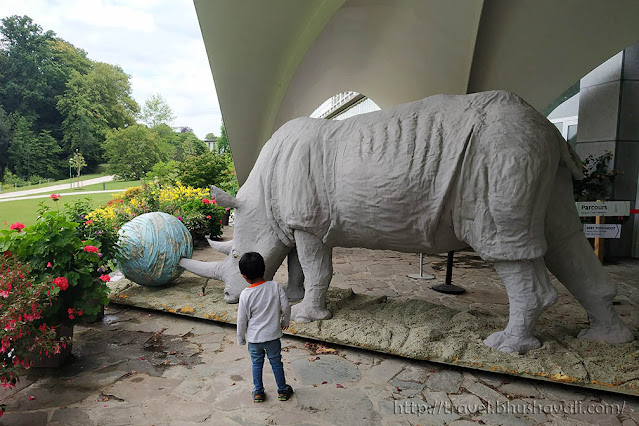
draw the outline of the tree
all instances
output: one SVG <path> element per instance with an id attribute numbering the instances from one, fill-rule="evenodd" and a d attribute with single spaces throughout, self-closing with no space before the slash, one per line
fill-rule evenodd
<path id="1" fill-rule="evenodd" d="M 179 164 L 179 180 L 185 185 L 200 188 L 208 188 L 212 185 L 215 185 L 226 191 L 233 192 L 237 190 L 237 183 L 230 155 L 221 154 L 217 154 L 213 152 L 207 152 L 201 155 L 193 157 L 189 157 L 188 160 Z"/>
<path id="2" fill-rule="evenodd" d="M 230 153 L 230 148 L 224 123 L 222 123 L 221 128 L 221 136 L 217 139 L 216 144 L 216 152 L 221 154 L 224 153 Z"/>
<path id="3" fill-rule="evenodd" d="M 76 170 L 77 186 L 80 187 L 80 177 L 81 169 L 87 165 L 84 156 L 77 149 L 73 156 L 69 160 L 70 166 Z"/>
<path id="4" fill-rule="evenodd" d="M 86 156 L 87 165 L 92 169 L 103 160 L 103 152 L 102 145 L 108 130 L 124 127 L 134 124 L 135 120 L 134 116 L 139 107 L 131 97 L 131 89 L 128 76 L 118 67 L 103 63 L 95 63 L 90 72 L 86 75 L 73 71 L 63 96 L 58 101 L 57 108 L 65 118 L 62 124 L 63 134 L 63 145 L 66 151 L 79 150 Z"/>
<path id="5" fill-rule="evenodd" d="M 134 180 L 139 179 L 147 172 L 151 170 L 154 165 L 160 161 L 161 157 L 160 146 L 158 143 L 156 134 L 145 126 L 137 124 L 128 127 L 109 131 L 104 144 L 106 154 L 109 164 L 109 170 L 116 175 L 127 180 Z"/>
<path id="6" fill-rule="evenodd" d="M 11 118 L 13 122 L 11 143 L 8 149 L 8 165 L 17 175 L 24 178 L 28 178 L 32 175 L 36 174 L 42 177 L 57 177 L 61 168 L 58 156 L 60 153 L 60 149 L 55 139 L 51 136 L 49 131 L 43 129 L 37 136 L 32 129 L 31 123 L 24 117 L 14 113 Z"/>
<path id="7" fill-rule="evenodd" d="M 142 122 L 153 128 L 161 124 L 165 124 L 170 126 L 171 122 L 176 118 L 172 110 L 161 95 L 159 94 L 153 94 L 150 98 L 146 100 L 139 118 Z"/>
<path id="8" fill-rule="evenodd" d="M 27 16 L 13 16 L 2 19 L 0 27 L 0 44 L 9 59 L 3 63 L 3 67 L 0 73 L 0 86 L 2 90 L 0 101 L 8 113 L 17 112 L 31 121 L 37 120 L 42 114 L 46 114 L 50 110 L 56 94 L 53 88 L 56 68 L 53 59 L 53 53 L 50 42 L 54 40 L 54 33 L 50 31 L 45 32 Z"/>
<path id="9" fill-rule="evenodd" d="M 200 140 L 192 133 L 180 133 L 179 136 L 181 143 L 182 151 L 184 157 L 197 156 L 205 153 L 209 151 L 207 146 L 204 142 Z"/>
<path id="10" fill-rule="evenodd" d="M 4 109 L 0 105 L 0 182 L 4 175 L 4 171 L 7 165 L 8 159 L 8 151 L 11 140 L 10 126 L 9 119 Z"/>
<path id="11" fill-rule="evenodd" d="M 62 118 L 56 108 L 56 98 L 64 92 L 66 83 L 72 71 L 86 72 L 91 64 L 85 52 L 56 37 L 53 31 L 45 31 L 28 16 L 12 16 L 2 19 L 0 26 L 0 48 L 6 58 L 0 62 L 0 103 L 9 114 L 16 112 L 23 116 L 33 123 L 36 133 L 42 129 L 49 130 L 58 139 Z"/>

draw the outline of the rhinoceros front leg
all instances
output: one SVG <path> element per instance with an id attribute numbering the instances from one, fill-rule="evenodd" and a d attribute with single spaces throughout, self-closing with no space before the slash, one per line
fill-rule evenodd
<path id="1" fill-rule="evenodd" d="M 517 352 L 521 354 L 541 346 L 540 342 L 534 335 L 534 327 L 537 319 L 543 312 L 557 300 L 557 294 L 548 277 L 543 259 L 539 258 L 532 260 L 510 261 L 501 261 L 495 262 L 495 269 L 505 285 L 509 300 L 509 321 L 505 330 L 494 333 L 484 340 L 485 344 L 495 349 L 508 353 L 513 353 Z"/>
<path id="2" fill-rule="evenodd" d="M 287 259 L 288 263 L 288 279 L 286 287 L 286 292 L 289 302 L 296 302 L 302 300 L 304 296 L 304 276 L 297 252 L 296 250 L 292 250 L 288 255 Z"/>
<path id="3" fill-rule="evenodd" d="M 294 231 L 294 237 L 300 262 L 304 277 L 305 285 L 305 291 L 303 301 L 291 307 L 291 319 L 298 322 L 308 322 L 317 320 L 330 319 L 332 316 L 331 312 L 326 308 L 326 293 L 331 281 L 333 269 L 332 266 L 332 249 L 324 244 L 319 237 L 303 231 Z"/>

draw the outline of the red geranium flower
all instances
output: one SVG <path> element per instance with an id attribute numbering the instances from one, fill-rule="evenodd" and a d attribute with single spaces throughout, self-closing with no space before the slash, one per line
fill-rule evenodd
<path id="1" fill-rule="evenodd" d="M 15 222 L 17 223 L 13 223 L 10 227 L 10 230 L 17 230 L 17 232 L 21 232 L 21 230 L 26 226 L 19 222 Z"/>
<path id="2" fill-rule="evenodd" d="M 47 268 L 53 267 L 52 266 L 51 262 L 48 262 L 47 264 Z"/>
<path id="3" fill-rule="evenodd" d="M 201 201 L 205 204 L 210 204 L 210 202 L 207 198 L 203 198 Z"/>
<path id="4" fill-rule="evenodd" d="M 67 289 L 69 285 L 68 280 L 66 277 L 57 277 L 52 281 L 56 286 L 62 290 L 66 290 Z"/>
<path id="5" fill-rule="evenodd" d="M 99 249 L 97 247 L 89 245 L 88 245 L 84 247 L 84 251 L 91 253 L 98 253 Z"/>
<path id="6" fill-rule="evenodd" d="M 84 223 L 87 225 L 90 225 L 94 223 L 94 221 L 92 220 L 88 220 Z"/>
<path id="7" fill-rule="evenodd" d="M 209 215 L 206 216 L 207 219 L 211 219 L 211 216 Z"/>
<path id="8" fill-rule="evenodd" d="M 52 200 L 57 202 L 61 197 L 61 195 L 59 194 L 51 194 L 50 197 Z"/>
<path id="9" fill-rule="evenodd" d="M 100 279 L 101 280 L 105 282 L 110 282 L 110 276 L 106 274 L 104 274 L 99 277 Z"/>

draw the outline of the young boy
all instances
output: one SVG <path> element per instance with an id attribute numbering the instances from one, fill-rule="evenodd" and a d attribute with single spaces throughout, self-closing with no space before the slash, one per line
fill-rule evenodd
<path id="1" fill-rule="evenodd" d="M 248 339 L 248 350 L 251 358 L 254 387 L 253 394 L 253 402 L 263 402 L 265 398 L 262 375 L 265 352 L 272 367 L 278 389 L 278 400 L 283 401 L 290 399 L 293 393 L 292 387 L 286 384 L 283 366 L 281 359 L 281 344 L 280 339 L 283 330 L 289 326 L 290 314 L 290 307 L 286 294 L 277 282 L 264 280 L 265 265 L 262 256 L 255 252 L 248 252 L 241 256 L 239 263 L 240 272 L 249 285 L 240 295 L 237 320 L 237 339 L 238 345 L 243 346 Z"/>

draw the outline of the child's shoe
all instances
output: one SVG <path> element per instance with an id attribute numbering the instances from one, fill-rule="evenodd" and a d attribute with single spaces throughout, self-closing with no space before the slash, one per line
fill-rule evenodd
<path id="1" fill-rule="evenodd" d="M 282 392 L 278 392 L 278 400 L 281 401 L 285 401 L 289 400 L 292 396 L 294 392 L 292 387 L 289 385 L 287 385 L 285 390 Z"/>
<path id="2" fill-rule="evenodd" d="M 259 403 L 264 402 L 265 398 L 265 394 L 263 391 L 259 393 L 256 393 L 254 390 L 252 394 L 253 396 L 253 403 Z"/>

